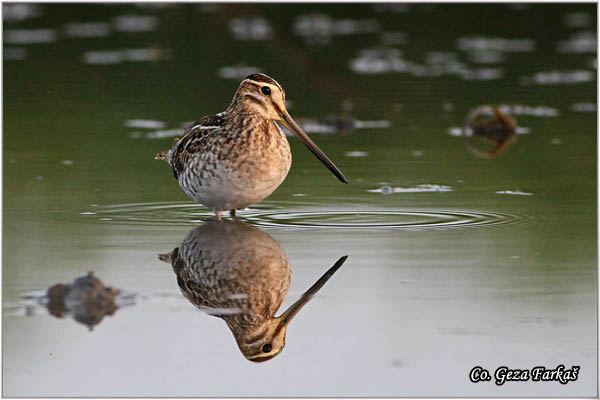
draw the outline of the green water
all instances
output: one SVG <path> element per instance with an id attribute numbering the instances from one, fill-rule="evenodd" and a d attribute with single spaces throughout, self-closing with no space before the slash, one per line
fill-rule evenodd
<path id="1" fill-rule="evenodd" d="M 592 4 L 512 5 L 357 4 L 229 5 L 192 4 L 154 5 L 30 5 L 21 12 L 4 4 L 3 85 L 3 395 L 10 396 L 597 396 L 597 222 L 596 6 Z M 166 150 L 182 125 L 226 108 L 241 78 L 226 67 L 259 68 L 284 86 L 290 114 L 298 121 L 319 121 L 332 116 L 383 123 L 376 127 L 310 135 L 346 175 L 350 184 L 342 185 L 298 141 L 290 137 L 294 163 L 286 180 L 267 200 L 240 212 L 241 218 L 268 233 L 285 249 L 292 267 L 291 289 L 282 308 L 291 304 L 342 255 L 349 254 L 347 262 L 289 327 L 286 347 L 277 358 L 259 365 L 244 360 L 224 322 L 199 311 L 181 295 L 172 269 L 156 256 L 171 250 L 210 213 L 186 197 L 166 164 L 152 160 L 157 151 Z M 27 295 L 41 295 L 52 283 L 67 282 L 92 270 L 107 284 L 136 294 L 136 304 L 106 318 L 91 331 L 69 318 L 57 319 L 36 305 L 30 317 L 23 310 Z M 515 143 L 496 159 L 481 159 L 470 153 L 453 133 L 471 110 L 482 104 L 508 105 L 521 128 Z M 467 377 L 472 367 L 555 368 L 560 364 L 581 366 L 578 380 L 564 385 L 554 382 L 471 383 Z M 41 29 L 37 43 L 27 42 L 27 32 Z M 136 119 L 154 125 L 144 129 Z"/>

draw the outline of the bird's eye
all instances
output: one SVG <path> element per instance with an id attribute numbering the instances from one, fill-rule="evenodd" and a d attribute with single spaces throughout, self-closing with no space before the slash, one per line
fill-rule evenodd
<path id="1" fill-rule="evenodd" d="M 262 346 L 262 352 L 267 353 L 269 353 L 270 352 L 272 348 L 271 344 L 266 344 Z"/>
<path id="2" fill-rule="evenodd" d="M 261 93 L 265 95 L 269 95 L 271 94 L 271 90 L 270 87 L 266 86 L 263 86 L 261 89 Z"/>

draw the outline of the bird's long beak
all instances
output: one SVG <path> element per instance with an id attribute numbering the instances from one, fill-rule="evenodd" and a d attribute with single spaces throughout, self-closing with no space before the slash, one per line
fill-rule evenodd
<path id="1" fill-rule="evenodd" d="M 306 147 L 339 179 L 342 183 L 348 183 L 344 175 L 325 154 L 308 136 L 296 123 L 292 118 L 287 111 L 283 111 L 281 115 L 281 121 L 283 125 L 299 139 L 303 142 Z"/>
<path id="2" fill-rule="evenodd" d="M 320 277 L 318 281 L 314 284 L 302 295 L 300 299 L 293 304 L 283 313 L 278 317 L 281 326 L 286 327 L 289 323 L 298 313 L 302 308 L 325 284 L 344 263 L 348 257 L 347 255 L 337 260 L 335 264 L 324 274 Z"/>

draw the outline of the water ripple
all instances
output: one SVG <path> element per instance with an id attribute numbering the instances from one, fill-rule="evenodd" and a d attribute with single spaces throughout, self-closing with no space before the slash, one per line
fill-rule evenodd
<path id="1" fill-rule="evenodd" d="M 531 215 L 475 210 L 448 210 L 402 209 L 388 210 L 372 208 L 336 210 L 319 209 L 318 205 L 291 202 L 270 204 L 264 202 L 257 206 L 238 211 L 238 216 L 246 222 L 263 227 L 293 228 L 298 229 L 309 228 L 330 229 L 334 228 L 349 229 L 436 229 L 461 228 L 525 223 L 533 219 Z M 86 218 L 92 218 L 102 223 L 167 226 L 196 225 L 213 216 L 212 212 L 197 204 L 186 202 L 158 202 L 156 203 L 139 203 L 112 205 L 101 207 L 95 207 L 93 213 L 88 210 L 79 213 Z"/>

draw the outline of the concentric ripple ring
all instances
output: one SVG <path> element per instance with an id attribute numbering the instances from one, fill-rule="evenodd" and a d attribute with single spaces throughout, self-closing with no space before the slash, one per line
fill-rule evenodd
<path id="1" fill-rule="evenodd" d="M 460 228 L 526 223 L 535 218 L 530 215 L 514 214 L 492 211 L 466 210 L 445 210 L 399 209 L 389 210 L 364 208 L 360 209 L 333 210 L 319 209 L 318 205 L 291 202 L 257 206 L 238 211 L 238 216 L 243 220 L 256 226 L 286 228 L 312 228 L 329 229 L 333 228 L 354 229 L 437 229 Z M 94 218 L 100 222 L 130 225 L 153 225 L 166 226 L 196 225 L 213 216 L 213 213 L 198 204 L 185 202 L 165 202 L 163 203 L 136 203 L 96 207 L 88 211 L 81 212 L 82 216 Z"/>

